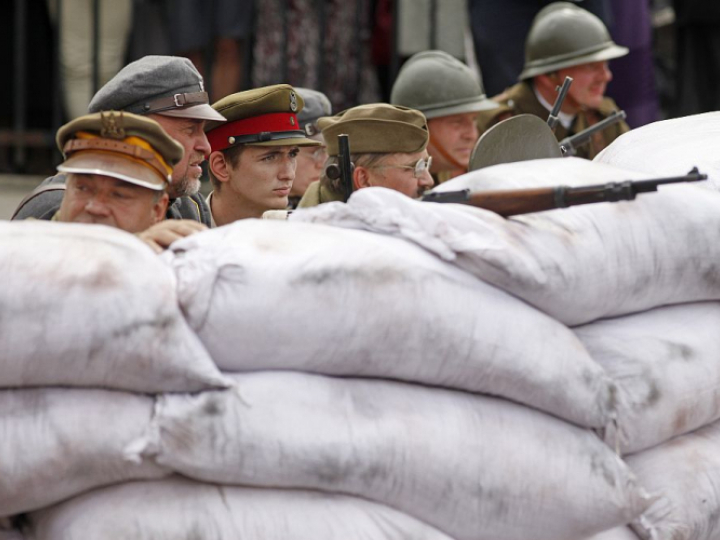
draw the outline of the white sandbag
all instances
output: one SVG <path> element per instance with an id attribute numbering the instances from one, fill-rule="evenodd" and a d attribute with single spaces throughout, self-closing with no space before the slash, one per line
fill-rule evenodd
<path id="1" fill-rule="evenodd" d="M 191 391 L 227 385 L 199 341 L 187 326 L 177 305 L 174 278 L 171 271 L 148 246 L 131 234 L 105 226 L 24 221 L 20 222 L 0 222 L 0 272 L 4 285 L 0 293 L 0 388 L 52 385 L 75 386 L 97 386 L 146 392 L 165 391 Z"/>
<path id="2" fill-rule="evenodd" d="M 618 386 L 618 420 L 620 447 L 623 453 L 632 453 L 658 444 L 678 435 L 689 432 L 720 419 L 720 302 L 707 302 L 659 308 L 639 314 L 592 323 L 574 330 L 595 360 L 603 366 Z M 619 438 L 611 427 L 605 434 L 610 445 Z"/>
<path id="3" fill-rule="evenodd" d="M 720 191 L 720 162 L 718 158 L 718 147 L 720 147 L 720 111 L 700 114 L 660 121 L 636 128 L 618 138 L 595 157 L 595 161 L 658 176 L 667 176 L 684 175 L 693 167 L 697 167 L 709 176 L 708 186 Z"/>
<path id="4" fill-rule="evenodd" d="M 228 484 L 310 489 L 354 495 L 380 502 L 417 518 L 460 540 L 575 540 L 628 522 L 646 507 L 644 494 L 623 462 L 592 433 L 532 409 L 495 398 L 389 381 L 335 378 L 288 372 L 266 372 L 233 376 L 238 386 L 231 390 L 205 392 L 199 395 L 168 395 L 159 399 L 151 432 L 128 450 L 138 452 L 138 459 L 154 457 L 158 463 L 198 480 Z"/>
<path id="5" fill-rule="evenodd" d="M 0 392 L 0 517 L 44 507 L 92 488 L 130 479 L 159 478 L 167 474 L 162 467 L 149 463 L 139 465 L 126 460 L 123 453 L 125 447 L 144 432 L 149 424 L 153 408 L 153 400 L 148 397 L 120 392 L 84 389 L 31 389 Z"/>
<path id="6" fill-rule="evenodd" d="M 426 524 L 394 510 L 372 502 L 340 495 L 294 490 L 271 490 L 213 485 L 173 478 L 154 482 L 135 482 L 99 489 L 56 506 L 27 516 L 28 526 L 27 540 L 289 540 L 328 540 L 351 539 L 378 540 L 452 540 Z"/>
<path id="7" fill-rule="evenodd" d="M 382 188 L 367 188 L 354 193 L 348 204 L 330 203 L 292 213 L 290 222 L 307 221 L 379 232 L 411 240 L 490 283 L 523 299 L 568 325 L 577 325 L 602 318 L 642 311 L 662 305 L 720 298 L 720 194 L 689 185 L 670 185 L 630 202 L 591 204 L 504 219 L 490 212 L 463 205 L 423 203 Z M 468 188 L 475 191 L 568 185 L 604 184 L 613 181 L 648 178 L 647 175 L 577 158 L 538 160 L 504 164 L 477 170 L 442 184 L 436 190 L 444 191 Z"/>
<path id="8" fill-rule="evenodd" d="M 614 529 L 600 533 L 591 537 L 585 540 L 638 540 L 638 536 L 628 527 L 619 527 Z"/>
<path id="9" fill-rule="evenodd" d="M 539 408 L 583 426 L 602 427 L 613 417 L 613 384 L 567 328 L 524 303 L 443 262 L 409 242 L 372 234 L 314 225 L 262 220 L 246 220 L 187 238 L 172 245 L 182 308 L 216 363 L 225 371 L 288 369 L 336 375 L 350 375 L 399 379 L 499 395 Z"/>
<path id="10" fill-rule="evenodd" d="M 720 529 L 720 434 L 720 423 L 717 422 L 692 433 L 678 437 L 649 450 L 627 457 L 626 461 L 637 475 L 640 481 L 651 493 L 659 495 L 659 499 L 647 510 L 634 526 L 635 531 L 645 540 L 717 540 Z"/>

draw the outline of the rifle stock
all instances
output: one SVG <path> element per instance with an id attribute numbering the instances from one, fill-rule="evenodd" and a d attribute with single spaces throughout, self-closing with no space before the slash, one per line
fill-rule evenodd
<path id="1" fill-rule="evenodd" d="M 428 202 L 453 203 L 466 204 L 491 211 L 501 216 L 506 217 L 587 204 L 633 200 L 638 193 L 656 191 L 659 185 L 707 180 L 707 175 L 699 173 L 695 167 L 685 176 L 636 181 L 615 182 L 599 185 L 577 187 L 559 186 L 544 188 L 536 188 L 509 190 L 488 191 L 472 193 L 468 189 L 449 192 L 431 192 L 424 195 L 421 200 Z"/>

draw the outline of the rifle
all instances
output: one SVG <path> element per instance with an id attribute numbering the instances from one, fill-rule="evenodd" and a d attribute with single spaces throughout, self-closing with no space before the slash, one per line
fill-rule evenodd
<path id="1" fill-rule="evenodd" d="M 554 132 L 558 122 L 559 122 L 559 114 L 567 93 L 573 81 L 571 77 L 566 77 L 561 87 L 557 87 L 558 95 L 548 118 L 547 123 L 550 128 Z"/>
<path id="2" fill-rule="evenodd" d="M 471 193 L 469 189 L 445 192 L 430 192 L 423 195 L 420 200 L 428 202 L 467 204 L 488 210 L 505 217 L 579 205 L 603 202 L 612 202 L 634 200 L 637 194 L 656 191 L 660 185 L 707 180 L 707 175 L 699 173 L 696 166 L 685 176 L 661 178 L 647 180 L 614 182 L 605 184 L 579 187 L 557 186 L 557 187 L 479 192 Z"/>
<path id="3" fill-rule="evenodd" d="M 340 186 L 343 196 L 344 201 L 347 202 L 354 189 L 353 180 L 353 173 L 354 165 L 351 161 L 350 155 L 349 138 L 348 134 L 340 134 L 338 137 L 338 163 L 328 165 L 325 172 L 326 176 L 333 181 L 340 180 Z"/>
<path id="4" fill-rule="evenodd" d="M 621 110 L 619 111 L 614 111 L 611 115 L 599 122 L 574 135 L 564 138 L 559 142 L 560 148 L 564 157 L 572 156 L 576 155 L 576 151 L 577 147 L 588 143 L 594 134 L 626 118 L 626 112 Z"/>

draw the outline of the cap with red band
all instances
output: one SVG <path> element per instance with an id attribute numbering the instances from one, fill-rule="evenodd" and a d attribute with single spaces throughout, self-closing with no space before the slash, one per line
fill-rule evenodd
<path id="1" fill-rule="evenodd" d="M 281 84 L 251 90 L 230 95 L 215 103 L 212 107 L 227 119 L 227 123 L 209 122 L 205 127 L 212 151 L 220 151 L 241 144 L 257 146 L 318 146 L 320 143 L 306 137 L 298 122 L 296 113 L 302 110 L 304 104 L 302 99 L 289 84 Z"/>

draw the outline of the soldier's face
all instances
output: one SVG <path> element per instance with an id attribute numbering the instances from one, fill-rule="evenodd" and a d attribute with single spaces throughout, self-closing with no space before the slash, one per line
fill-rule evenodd
<path id="1" fill-rule="evenodd" d="M 413 198 L 417 198 L 434 185 L 432 177 L 427 169 L 416 178 L 414 169 L 419 159 L 428 159 L 428 151 L 410 154 L 404 153 L 392 154 L 375 166 L 368 168 L 369 179 L 367 183 L 368 187 L 372 186 L 385 187 L 399 192 Z"/>
<path id="2" fill-rule="evenodd" d="M 224 198 L 237 210 L 236 219 L 252 217 L 261 217 L 262 213 L 268 210 L 281 210 L 286 208 L 296 169 L 299 150 L 298 146 L 278 146 L 268 147 L 246 146 L 236 164 L 228 163 L 228 181 L 224 183 L 216 196 Z"/>
<path id="3" fill-rule="evenodd" d="M 118 228 L 131 233 L 141 232 L 164 218 L 168 200 L 167 193 L 161 193 L 108 176 L 84 174 L 69 174 L 66 183 L 66 188 L 57 219 L 64 222 L 100 224 Z"/>
<path id="4" fill-rule="evenodd" d="M 157 121 L 169 135 L 184 147 L 184 157 L 174 168 L 172 174 L 172 182 L 168 189 L 169 195 L 174 198 L 196 194 L 200 187 L 200 178 L 202 174 L 201 164 L 211 152 L 211 148 L 204 130 L 205 120 L 171 117 L 160 114 L 152 114 L 148 116 Z"/>
<path id="5" fill-rule="evenodd" d="M 559 70 L 557 74 L 560 84 L 564 81 L 566 76 L 572 77 L 573 81 L 568 92 L 566 99 L 578 108 L 586 108 L 595 109 L 599 108 L 604 97 L 607 85 L 612 79 L 612 74 L 608 66 L 608 61 L 590 63 Z"/>
<path id="6" fill-rule="evenodd" d="M 464 169 L 468 167 L 473 148 L 479 137 L 479 133 L 476 122 L 478 113 L 474 112 L 435 118 L 428 120 L 428 126 L 431 136 L 431 140 L 428 147 L 428 151 L 433 158 L 433 172 L 443 170 L 456 170 L 460 164 Z M 455 163 L 448 159 L 439 151 L 438 147 L 445 151 Z"/>
<path id="7" fill-rule="evenodd" d="M 322 173 L 328 156 L 326 147 L 323 146 L 319 147 L 303 147 L 299 149 L 299 153 L 297 159 L 297 166 L 290 196 L 301 197 L 305 192 L 311 183 L 319 180 Z"/>

